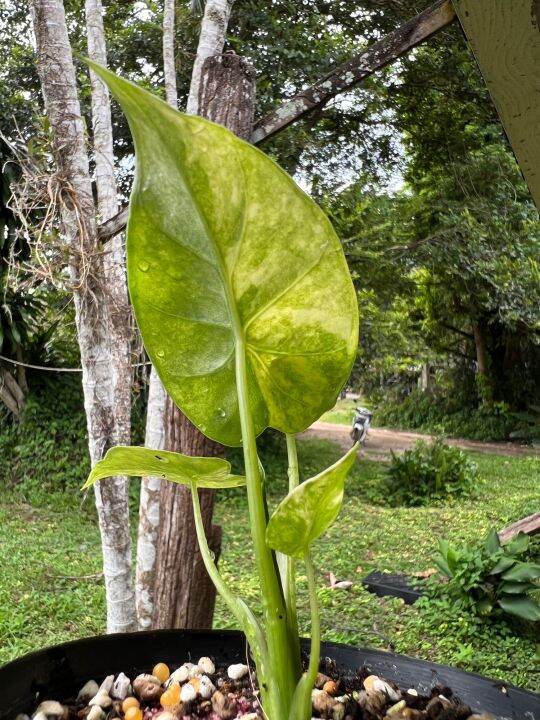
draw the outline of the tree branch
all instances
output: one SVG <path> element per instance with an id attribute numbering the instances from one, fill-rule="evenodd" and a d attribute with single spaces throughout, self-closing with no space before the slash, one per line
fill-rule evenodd
<path id="1" fill-rule="evenodd" d="M 433 5 L 374 44 L 362 54 L 353 57 L 349 61 L 333 70 L 310 87 L 283 103 L 275 110 L 257 122 L 251 140 L 254 144 L 258 144 L 286 127 L 314 109 L 322 106 L 338 94 L 350 89 L 378 70 L 386 66 L 451 23 L 457 17 L 450 0 L 438 0 Z"/>
<path id="2" fill-rule="evenodd" d="M 438 0 L 433 5 L 391 33 L 375 43 L 367 50 L 334 69 L 314 84 L 284 102 L 273 111 L 256 122 L 251 142 L 257 145 L 316 109 L 320 109 L 335 96 L 354 87 L 378 70 L 383 68 L 454 21 L 456 17 L 451 0 Z M 125 206 L 120 212 L 99 227 L 99 237 L 104 242 L 123 230 L 127 222 L 128 210 Z"/>

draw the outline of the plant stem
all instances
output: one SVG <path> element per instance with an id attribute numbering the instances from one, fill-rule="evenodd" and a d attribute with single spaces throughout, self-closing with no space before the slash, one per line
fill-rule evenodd
<path id="1" fill-rule="evenodd" d="M 301 662 L 297 613 L 296 572 L 296 562 L 293 557 L 287 556 L 285 560 L 285 568 L 284 591 L 288 622 L 292 646 L 292 650 L 299 665 Z M 289 492 L 292 492 L 299 484 L 299 469 L 297 449 L 295 435 L 291 434 L 286 434 L 286 439 L 288 459 Z"/>
<path id="2" fill-rule="evenodd" d="M 311 689 L 315 682 L 319 667 L 320 657 L 320 642 L 321 638 L 320 627 L 320 618 L 317 594 L 316 589 L 315 574 L 313 564 L 309 551 L 304 558 L 308 583 L 311 623 L 311 638 L 310 659 L 307 674 L 307 681 L 311 694 Z"/>
<path id="3" fill-rule="evenodd" d="M 197 537 L 202 558 L 206 569 L 219 594 L 223 597 L 230 610 L 244 630 L 247 636 L 255 658 L 259 657 L 262 663 L 268 664 L 266 642 L 259 624 L 255 617 L 246 604 L 232 593 L 221 576 L 215 564 L 213 554 L 209 547 L 205 532 L 198 491 L 195 484 L 191 484 L 191 491 Z"/>
<path id="4" fill-rule="evenodd" d="M 255 557 L 261 586 L 262 602 L 270 664 L 270 676 L 259 677 L 260 686 L 272 699 L 273 708 L 265 709 L 271 720 L 282 720 L 287 717 L 300 671 L 292 656 L 287 615 L 282 591 L 273 554 L 266 544 L 266 523 L 265 502 L 257 453 L 256 440 L 249 403 L 245 345 L 243 335 L 237 331 L 236 336 L 236 378 L 246 475 L 248 503 Z"/>
<path id="5" fill-rule="evenodd" d="M 312 716 L 312 693 L 319 667 L 320 657 L 320 620 L 314 569 L 309 550 L 304 557 L 308 586 L 311 621 L 311 637 L 310 658 L 308 668 L 298 683 L 289 715 L 287 720 L 309 720 Z"/>

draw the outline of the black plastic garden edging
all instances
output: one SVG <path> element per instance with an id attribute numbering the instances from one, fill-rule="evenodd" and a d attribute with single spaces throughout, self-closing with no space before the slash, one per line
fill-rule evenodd
<path id="1" fill-rule="evenodd" d="M 49 648 L 23 657 L 0 668 L 0 720 L 14 720 L 18 712 L 31 712 L 42 699 L 62 699 L 75 694 L 86 681 L 92 678 L 100 680 L 107 675 L 123 671 L 132 677 L 141 672 L 146 672 L 159 660 L 174 666 L 205 655 L 215 658 L 218 663 L 246 662 L 246 640 L 241 633 L 232 631 L 197 631 L 163 630 L 88 638 Z M 325 642 L 322 652 L 345 669 L 354 670 L 364 667 L 374 673 L 394 681 L 402 688 L 413 687 L 425 694 L 434 686 L 447 686 L 476 712 L 488 712 L 498 717 L 513 720 L 540 720 L 540 695 L 515 688 L 455 669 L 391 653 Z"/>
<path id="2" fill-rule="evenodd" d="M 415 586 L 411 577 L 404 574 L 393 574 L 377 571 L 373 571 L 362 580 L 362 584 L 366 589 L 380 597 L 384 597 L 388 596 L 401 598 L 408 604 L 413 604 L 424 594 L 419 584 Z"/>

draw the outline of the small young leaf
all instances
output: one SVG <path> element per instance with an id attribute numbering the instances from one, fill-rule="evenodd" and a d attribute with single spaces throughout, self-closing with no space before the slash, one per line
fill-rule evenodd
<path id="1" fill-rule="evenodd" d="M 518 562 L 509 570 L 502 574 L 502 578 L 506 581 L 510 581 L 521 582 L 533 580 L 540 578 L 540 565 L 532 563 L 528 563 Z"/>
<path id="2" fill-rule="evenodd" d="M 94 466 L 83 488 L 88 488 L 101 479 L 117 475 L 138 476 L 157 476 L 172 482 L 204 488 L 227 488 L 245 485 L 245 477 L 232 475 L 230 463 L 220 458 L 191 457 L 177 453 L 160 450 L 154 450 L 142 447 L 131 447 L 119 446 L 110 449 L 104 458 Z"/>
<path id="3" fill-rule="evenodd" d="M 523 619 L 533 621 L 540 621 L 540 605 L 530 598 L 518 597 L 506 597 L 499 599 L 498 603 L 505 612 L 515 615 Z"/>
<path id="4" fill-rule="evenodd" d="M 485 543 L 485 548 L 488 554 L 492 555 L 496 553 L 500 548 L 500 542 L 498 534 L 496 529 L 492 527 L 489 531 Z"/>
<path id="5" fill-rule="evenodd" d="M 336 518 L 340 510 L 343 498 L 345 478 L 355 462 L 358 450 L 358 442 L 348 453 L 332 466 L 316 476 L 301 484 L 285 497 L 272 516 L 267 527 L 267 543 L 271 548 L 290 556 L 303 557 L 311 544 L 326 531 Z"/>

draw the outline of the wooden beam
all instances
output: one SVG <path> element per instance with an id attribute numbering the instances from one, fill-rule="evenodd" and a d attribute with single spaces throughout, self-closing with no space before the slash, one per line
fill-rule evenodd
<path id="1" fill-rule="evenodd" d="M 352 58 L 346 63 L 337 67 L 315 83 L 292 98 L 286 100 L 275 110 L 256 122 L 254 131 L 250 139 L 253 144 L 257 145 L 309 113 L 323 106 L 333 97 L 354 87 L 377 71 L 388 65 L 454 21 L 456 15 L 450 0 L 438 0 L 434 4 L 396 30 L 375 43 L 364 52 Z M 99 236 L 104 243 L 125 228 L 129 211 L 126 205 L 119 213 L 98 228 Z"/>
<path id="2" fill-rule="evenodd" d="M 499 537 L 501 543 L 506 543 L 514 537 L 520 532 L 530 535 L 534 535 L 540 533 L 540 512 L 539 512 L 522 519 L 508 526 L 498 533 Z"/>
<path id="3" fill-rule="evenodd" d="M 537 206 L 540 210 L 540 89 L 539 79 L 540 57 L 540 0 L 455 0 L 454 4 L 463 28 L 488 87 L 512 147 Z"/>
<path id="4" fill-rule="evenodd" d="M 321 106 L 337 95 L 352 88 L 377 71 L 388 65 L 451 23 L 457 17 L 450 0 L 438 0 L 437 2 L 396 30 L 375 43 L 364 52 L 352 58 L 344 64 L 334 69 L 314 84 L 283 103 L 275 110 L 257 122 L 251 140 L 255 144 L 262 142 L 308 113 Z"/>

